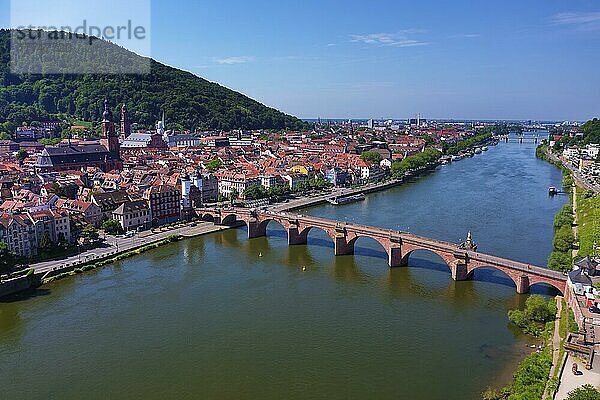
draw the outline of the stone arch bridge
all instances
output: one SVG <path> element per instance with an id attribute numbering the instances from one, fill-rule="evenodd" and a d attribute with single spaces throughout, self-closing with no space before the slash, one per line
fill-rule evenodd
<path id="1" fill-rule="evenodd" d="M 322 229 L 333 240 L 335 256 L 354 254 L 355 242 L 361 237 L 368 237 L 380 243 L 387 253 L 389 267 L 407 266 L 410 254 L 416 250 L 427 250 L 440 256 L 447 264 L 454 280 L 459 281 L 470 279 L 475 270 L 482 267 L 491 267 L 503 272 L 515 282 L 517 293 L 527 293 L 532 285 L 543 283 L 549 285 L 566 294 L 566 276 L 562 273 L 520 262 L 478 252 L 473 248 L 393 230 L 283 212 L 260 211 L 241 208 L 209 208 L 195 210 L 204 220 L 211 221 L 218 225 L 233 225 L 242 221 L 247 225 L 249 239 L 266 236 L 268 224 L 272 221 L 279 223 L 287 232 L 289 245 L 306 245 L 310 229 Z"/>

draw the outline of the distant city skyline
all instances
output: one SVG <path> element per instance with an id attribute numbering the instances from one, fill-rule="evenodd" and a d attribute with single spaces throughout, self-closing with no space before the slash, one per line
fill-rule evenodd
<path id="1" fill-rule="evenodd" d="M 477 2 L 460 0 L 441 4 L 433 1 L 414 2 L 380 1 L 375 7 L 356 0 L 296 3 L 234 0 L 227 2 L 181 0 L 175 8 L 169 1 L 152 1 L 152 40 L 150 56 L 163 63 L 185 70 L 245 94 L 265 104 L 304 119 L 329 119 L 408 118 L 421 112 L 424 118 L 443 119 L 584 120 L 599 116 L 600 76 L 597 71 L 600 59 L 600 4 L 591 0 L 558 1 L 550 3 L 542 0 L 523 2 L 512 0 L 499 3 Z M 31 21 L 58 19 L 69 1 L 57 1 L 56 16 L 30 8 Z M 9 0 L 0 0 L 0 26 L 10 27 Z M 72 15 L 87 8 L 86 2 L 71 2 Z"/>

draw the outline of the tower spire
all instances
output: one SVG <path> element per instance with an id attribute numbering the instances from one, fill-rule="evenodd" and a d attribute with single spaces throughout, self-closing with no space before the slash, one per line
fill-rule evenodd
<path id="1" fill-rule="evenodd" d="M 112 113 L 109 107 L 108 101 L 109 100 L 105 99 L 104 104 L 104 108 L 102 124 L 102 135 L 101 144 L 105 146 L 109 152 L 113 153 L 118 155 L 120 150 L 119 138 L 115 130 L 115 127 L 112 116 Z"/>
<path id="2" fill-rule="evenodd" d="M 109 106 L 108 99 L 106 99 L 105 98 L 104 103 L 103 122 L 112 122 L 112 113 Z"/>

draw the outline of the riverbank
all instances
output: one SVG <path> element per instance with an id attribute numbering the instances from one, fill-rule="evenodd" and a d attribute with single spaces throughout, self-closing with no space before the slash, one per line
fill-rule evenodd
<path id="1" fill-rule="evenodd" d="M 486 400 L 497 400 L 509 398 L 538 399 L 546 400 L 545 394 L 548 389 L 548 382 L 553 373 L 553 361 L 558 356 L 557 352 L 560 342 L 560 335 L 559 330 L 561 314 L 561 298 L 550 299 L 546 302 L 543 297 L 538 295 L 527 298 L 524 310 L 516 309 L 508 312 L 509 320 L 524 332 L 541 341 L 540 345 L 532 347 L 533 351 L 518 364 L 511 383 L 499 390 L 489 389 L 482 394 L 482 398 Z"/>
<path id="2" fill-rule="evenodd" d="M 373 183 L 355 188 L 342 188 L 333 190 L 330 192 L 312 197 L 306 197 L 298 199 L 292 199 L 288 203 L 278 204 L 268 207 L 274 211 L 291 211 L 327 203 L 329 199 L 336 197 L 343 197 L 361 194 L 369 194 L 384 191 L 404 184 L 410 179 L 419 177 L 432 172 L 443 164 L 438 160 L 423 167 L 415 170 L 401 178 L 396 179 L 392 178 L 386 181 L 378 183 Z M 474 146 L 480 145 L 484 145 L 489 142 L 476 142 Z"/>
<path id="3" fill-rule="evenodd" d="M 595 184 L 591 183 L 581 175 L 580 171 L 569 163 L 559 157 L 550 151 L 547 145 L 541 145 L 537 147 L 536 153 L 537 157 L 551 163 L 564 171 L 569 171 L 572 175 L 574 180 L 577 185 L 582 187 L 587 190 L 591 190 L 596 194 L 600 193 L 600 185 Z"/>
<path id="4" fill-rule="evenodd" d="M 0 290 L 0 298 L 9 296 L 62 279 L 93 270 L 143 253 L 180 240 L 209 234 L 232 228 L 228 226 L 217 226 L 207 222 L 182 224 L 173 229 L 143 232 L 130 238 L 108 238 L 105 247 L 95 248 L 64 260 L 56 260 L 34 264 L 30 266 L 31 274 L 27 275 L 27 279 L 11 280 L 2 283 Z"/>
<path id="5" fill-rule="evenodd" d="M 576 190 L 575 181 L 572 171 L 564 165 L 560 159 L 553 155 L 544 143 L 536 148 L 536 157 L 549 163 L 560 169 L 563 173 L 562 192 L 568 194 L 570 202 L 561 209 L 554 217 L 554 231 L 553 248 L 548 260 L 548 268 L 554 270 L 566 272 L 570 272 L 573 268 L 573 258 L 576 253 L 577 227 L 575 222 L 576 216 L 575 212 L 576 208 Z"/>

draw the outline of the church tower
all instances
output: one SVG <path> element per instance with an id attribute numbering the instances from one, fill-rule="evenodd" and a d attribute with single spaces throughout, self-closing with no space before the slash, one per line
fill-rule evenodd
<path id="1" fill-rule="evenodd" d="M 125 104 L 123 104 L 121 110 L 121 128 L 120 132 L 125 138 L 129 136 L 131 133 L 131 126 L 129 121 L 129 117 L 127 108 Z"/>
<path id="2" fill-rule="evenodd" d="M 119 155 L 120 149 L 119 139 L 115 129 L 112 113 L 108 105 L 108 100 L 105 100 L 104 105 L 104 110 L 102 124 L 102 135 L 101 144 L 105 146 L 109 152 Z"/>

